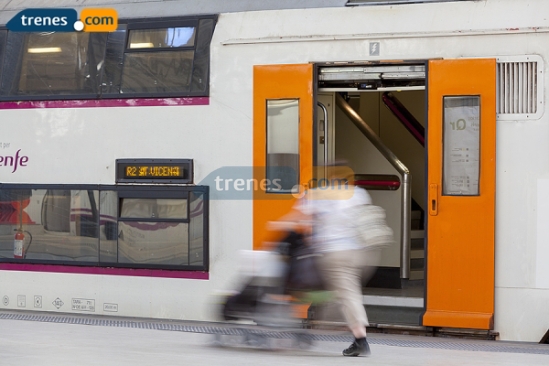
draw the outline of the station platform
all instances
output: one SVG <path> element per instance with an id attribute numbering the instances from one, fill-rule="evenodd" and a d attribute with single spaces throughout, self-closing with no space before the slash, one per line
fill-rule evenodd
<path id="1" fill-rule="evenodd" d="M 99 365 L 103 366 L 198 365 L 259 365 L 263 366 L 280 365 L 328 365 L 341 364 L 396 365 L 549 365 L 549 345 L 527 343 L 387 334 L 369 334 L 368 339 L 372 352 L 370 356 L 349 358 L 341 356 L 341 351 L 350 344 L 352 337 L 347 331 L 312 330 L 307 331 L 313 341 L 311 346 L 306 348 L 293 345 L 287 332 L 268 329 L 250 326 L 255 331 L 271 337 L 269 344 L 252 345 L 241 342 L 242 326 L 224 323 L 193 322 L 77 315 L 72 314 L 0 311 L 0 366 Z M 222 347 L 218 342 L 219 334 L 225 337 Z"/>

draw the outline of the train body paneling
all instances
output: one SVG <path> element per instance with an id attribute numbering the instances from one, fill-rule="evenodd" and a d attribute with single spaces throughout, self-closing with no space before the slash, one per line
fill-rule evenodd
<path id="1" fill-rule="evenodd" d="M 543 85 L 542 94 L 537 96 L 539 113 L 530 118 L 498 119 L 496 123 L 495 288 L 494 328 L 503 340 L 539 341 L 549 327 L 546 305 L 549 300 L 549 225 L 549 203 L 549 118 L 546 113 L 548 80 L 549 4 L 543 0 L 488 0 L 399 5 L 251 11 L 220 13 L 210 45 L 210 94 L 205 103 L 169 106 L 38 108 L 0 109 L 1 137 L 0 156 L 20 154 L 28 157 L 28 162 L 14 173 L 0 166 L 0 182 L 5 183 L 48 184 L 115 184 L 115 159 L 132 158 L 193 158 L 195 184 L 208 184 L 213 191 L 217 188 L 209 179 L 217 170 L 227 167 L 249 167 L 253 165 L 253 69 L 257 65 L 478 58 L 493 58 L 529 55 L 540 56 L 542 72 L 538 82 Z M 237 273 L 238 251 L 253 248 L 253 202 L 248 199 L 211 199 L 209 221 L 209 270 L 206 279 L 151 277 L 143 276 L 0 270 L 0 309 L 82 312 L 79 299 L 94 300 L 94 314 L 198 320 L 212 320 L 212 295 L 216 290 L 230 288 Z M 142 2 L 119 8 L 120 17 L 144 17 L 152 3 Z M 185 16 L 185 9 L 172 7 L 169 16 Z M 459 230 L 459 222 L 449 223 Z"/>

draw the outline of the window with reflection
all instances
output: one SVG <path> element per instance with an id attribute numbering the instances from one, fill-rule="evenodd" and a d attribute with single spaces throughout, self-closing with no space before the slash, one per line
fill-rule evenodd
<path id="1" fill-rule="evenodd" d="M 142 263 L 184 265 L 188 265 L 188 240 L 187 199 L 126 198 L 121 198 L 118 242 L 118 259 L 120 263 Z"/>
<path id="2" fill-rule="evenodd" d="M 120 92 L 122 67 L 124 58 L 124 50 L 126 38 L 126 24 L 119 24 L 117 31 L 108 33 L 106 42 L 105 59 L 105 63 L 103 69 L 103 73 L 100 85 L 100 90 L 102 95 L 109 95 L 118 96 Z"/>
<path id="3" fill-rule="evenodd" d="M 156 48 L 173 48 L 193 46 L 195 38 L 196 31 L 195 27 L 172 27 L 174 28 L 154 29 L 136 29 L 129 32 L 128 48 L 133 49 Z"/>
<path id="4" fill-rule="evenodd" d="M 76 189 L 68 186 L 34 189 L 10 189 L 3 186 L 0 192 L 0 261 L 15 261 L 33 263 L 53 263 L 101 266 L 121 266 L 134 268 L 154 268 L 204 270 L 208 269 L 207 227 L 208 187 L 196 186 L 160 189 L 153 187 L 148 190 L 140 185 L 139 189 L 123 188 Z M 23 233 L 22 255 L 18 255 L 14 237 L 17 232 Z"/>
<path id="5" fill-rule="evenodd" d="M 297 186 L 299 182 L 299 99 L 283 99 L 279 100 L 267 100 L 267 151 L 266 174 L 267 183 L 266 192 L 273 193 L 285 193 L 292 192 Z"/>
<path id="6" fill-rule="evenodd" d="M 194 51 L 183 51 L 179 52 L 154 52 L 134 53 L 126 54 L 121 84 L 121 93 L 169 93 L 181 91 L 190 91 L 190 86 L 194 55 Z"/>
<path id="7" fill-rule="evenodd" d="M 99 263 L 116 263 L 118 260 L 117 250 L 118 244 L 118 195 L 116 191 L 102 190 L 99 194 L 99 226 L 100 244 Z"/>
<path id="8" fill-rule="evenodd" d="M 99 192 L 94 190 L 43 189 L 32 189 L 17 197 L 9 196 L 10 190 L 2 190 L 2 203 L 0 204 L 3 215 L 0 219 L 0 258 L 14 258 L 14 231 L 21 231 L 24 237 L 22 259 L 27 260 L 75 262 L 88 262 L 97 263 L 99 259 L 99 216 L 98 206 Z M 12 214 L 5 215 L 11 210 Z"/>
<path id="9" fill-rule="evenodd" d="M 443 139 L 443 195 L 464 196 L 472 196 L 479 195 L 480 157 L 480 130 L 481 126 L 480 113 L 480 96 L 444 96 L 443 101 L 444 110 Z"/>
<path id="10" fill-rule="evenodd" d="M 7 34 L 8 34 L 7 30 L 3 29 L 0 29 L 0 74 L 2 69 L 2 64 L 6 50 Z M 0 75 L 0 80 L 1 78 L 1 73 Z"/>
<path id="11" fill-rule="evenodd" d="M 189 265 L 198 266 L 203 266 L 206 255 L 206 247 L 207 219 L 204 217 L 207 212 L 207 205 L 204 193 L 196 191 L 189 194 L 189 214 L 190 218 L 189 231 Z"/>
<path id="12" fill-rule="evenodd" d="M 119 98 L 169 96 L 208 96 L 210 52 L 209 48 L 217 16 L 205 16 L 171 19 L 146 19 L 120 20 L 117 31 L 108 33 L 64 32 L 44 32 L 38 33 L 16 32 L 0 29 L 0 100 L 40 100 L 57 99 L 61 96 L 74 99 Z"/>
<path id="13" fill-rule="evenodd" d="M 13 95 L 48 95 L 71 94 L 97 94 L 103 55 L 104 55 L 106 34 L 96 34 L 81 32 L 46 32 L 42 33 L 9 33 L 6 56 L 12 56 L 15 49 L 19 49 L 20 58 L 15 66 L 12 59 L 6 59 L 2 81 L 2 94 Z M 6 73 L 6 66 L 11 66 L 19 71 L 12 75 Z"/>
<path id="14" fill-rule="evenodd" d="M 195 36 L 196 32 L 196 26 L 189 26 L 185 27 L 171 27 L 155 29 L 130 29 L 126 49 L 122 78 L 121 93 L 143 93 L 154 92 L 167 93 L 181 91 L 189 91 L 193 68 Z"/>

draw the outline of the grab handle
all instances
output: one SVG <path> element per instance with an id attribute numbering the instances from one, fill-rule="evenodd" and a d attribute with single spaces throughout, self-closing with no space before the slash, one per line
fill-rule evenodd
<path id="1" fill-rule="evenodd" d="M 429 215 L 434 216 L 438 215 L 438 185 L 436 184 L 430 184 L 429 189 Z"/>

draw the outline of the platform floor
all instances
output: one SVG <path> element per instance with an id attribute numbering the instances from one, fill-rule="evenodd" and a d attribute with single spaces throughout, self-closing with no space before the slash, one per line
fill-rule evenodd
<path id="1" fill-rule="evenodd" d="M 293 347 L 291 339 L 285 335 L 290 333 L 279 332 L 277 337 L 272 336 L 269 346 L 252 346 L 243 344 L 238 334 L 243 327 L 221 323 L 167 321 L 40 313 L 0 311 L 0 366 L 99 365 L 103 366 L 200 365 L 330 365 L 338 364 L 385 365 L 545 365 L 549 365 L 549 345 L 496 341 L 489 341 L 402 335 L 374 334 L 368 335 L 372 353 L 369 357 L 348 358 L 341 356 L 341 350 L 349 344 L 351 337 L 347 332 L 323 331 L 312 331 L 313 346 L 307 349 Z M 223 348 L 215 343 L 215 333 L 224 335 L 226 344 Z M 260 333 L 273 331 L 253 328 Z"/>

